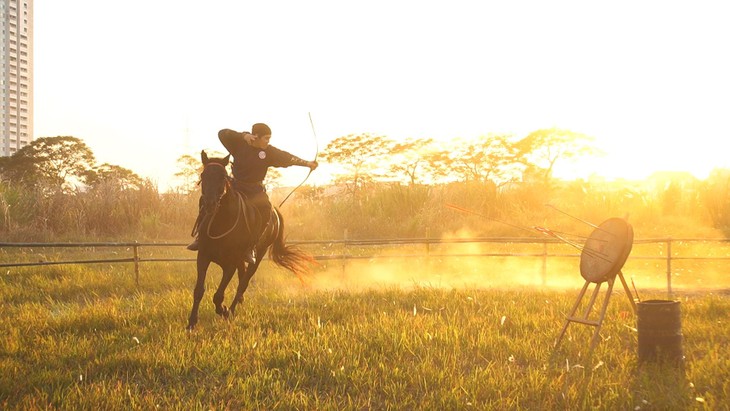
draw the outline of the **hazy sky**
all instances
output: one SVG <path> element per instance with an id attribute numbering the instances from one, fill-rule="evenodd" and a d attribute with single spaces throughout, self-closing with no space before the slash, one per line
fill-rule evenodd
<path id="1" fill-rule="evenodd" d="M 730 31 L 724 2 L 624 1 L 597 2 L 577 1 L 358 1 L 129 0 L 116 2 L 93 0 L 35 0 L 35 137 L 70 135 L 83 139 L 102 162 L 117 164 L 160 182 L 161 189 L 176 170 L 175 161 L 181 154 L 196 154 L 203 148 L 223 151 L 216 134 L 220 128 L 249 129 L 252 122 L 267 122 L 273 129 L 272 144 L 305 158 L 314 156 L 315 144 L 307 113 L 312 112 L 320 148 L 335 137 L 360 132 L 382 133 L 392 137 L 473 137 L 495 131 L 524 135 L 539 128 L 560 127 L 594 136 L 608 156 L 581 164 L 574 176 L 597 174 L 641 178 L 656 170 L 688 170 L 703 178 L 714 167 L 729 167 L 730 113 Z M 287 171 L 293 179 L 303 178 L 307 170 Z M 314 174 L 326 175 L 327 166 Z"/>

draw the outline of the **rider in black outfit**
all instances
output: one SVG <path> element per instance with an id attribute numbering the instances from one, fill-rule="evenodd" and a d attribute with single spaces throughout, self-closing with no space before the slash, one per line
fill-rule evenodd
<path id="1" fill-rule="evenodd" d="M 252 132 L 238 132 L 228 129 L 219 130 L 218 138 L 234 159 L 232 169 L 234 189 L 242 193 L 259 211 L 260 215 L 266 215 L 272 207 L 263 183 L 269 167 L 288 167 L 293 165 L 307 167 L 314 171 L 319 164 L 315 161 L 307 161 L 270 145 L 271 129 L 266 124 L 257 123 L 252 126 Z M 191 250 L 198 250 L 198 238 L 187 247 Z M 197 225 L 204 214 L 204 210 L 201 206 L 196 224 Z M 247 256 L 248 262 L 253 262 L 253 255 Z"/>

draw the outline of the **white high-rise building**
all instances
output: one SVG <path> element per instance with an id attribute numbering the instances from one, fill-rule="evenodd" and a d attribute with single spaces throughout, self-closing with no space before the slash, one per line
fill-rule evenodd
<path id="1" fill-rule="evenodd" d="M 22 147 L 30 143 L 33 138 L 33 0 L 0 0 L 0 15 L 2 22 L 2 29 L 0 40 L 0 70 L 2 74 L 0 82 L 0 106 L 2 110 L 0 117 L 0 156 L 11 156 Z"/>

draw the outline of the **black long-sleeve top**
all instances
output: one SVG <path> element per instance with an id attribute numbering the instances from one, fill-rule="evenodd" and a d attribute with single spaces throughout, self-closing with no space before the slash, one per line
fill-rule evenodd
<path id="1" fill-rule="evenodd" d="M 232 169 L 234 180 L 240 184 L 249 184 L 260 185 L 263 191 L 263 183 L 269 167 L 288 167 L 293 165 L 306 166 L 307 162 L 296 156 L 270 145 L 265 149 L 256 148 L 248 144 L 244 138 L 244 133 L 237 132 L 229 129 L 221 129 L 218 134 L 219 139 L 224 146 L 232 156 L 234 160 L 232 165 Z"/>

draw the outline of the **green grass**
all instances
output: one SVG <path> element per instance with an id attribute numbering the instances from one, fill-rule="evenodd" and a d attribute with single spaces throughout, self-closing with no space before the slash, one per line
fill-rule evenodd
<path id="1" fill-rule="evenodd" d="M 723 409 L 730 399 L 730 358 L 726 347 L 730 341 L 730 298 L 722 293 L 680 294 L 686 359 L 684 369 L 662 364 L 637 365 L 635 321 L 623 291 L 613 296 L 594 356 L 587 358 L 591 328 L 572 323 L 560 348 L 553 353 L 553 343 L 583 281 L 576 273 L 574 288 L 477 286 L 441 287 L 408 282 L 369 288 L 345 282 L 328 288 L 315 278 L 312 287 L 303 287 L 293 275 L 265 265 L 256 277 L 234 319 L 226 321 L 215 316 L 211 300 L 221 271 L 211 268 L 198 326 L 192 333 L 185 331 L 195 277 L 193 263 L 163 264 L 145 264 L 137 290 L 130 267 L 102 265 L 7 269 L 0 276 L 0 409 L 444 409 Z M 646 291 L 641 298 L 665 298 L 661 293 Z M 235 278 L 226 296 L 228 304 L 236 283 Z M 359 270 L 337 275 L 359 275 Z"/>

